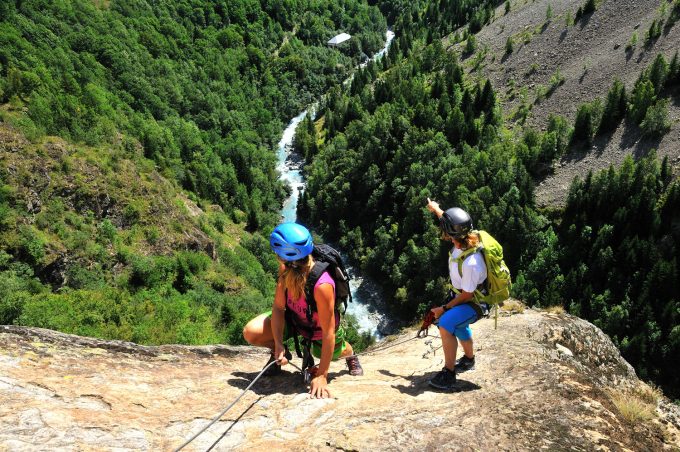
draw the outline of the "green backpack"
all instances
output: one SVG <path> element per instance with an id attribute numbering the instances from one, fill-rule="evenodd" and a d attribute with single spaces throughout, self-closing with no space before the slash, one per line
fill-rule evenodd
<path id="1" fill-rule="evenodd" d="M 477 247 L 466 250 L 455 260 L 458 262 L 458 271 L 462 276 L 462 269 L 463 261 L 470 255 L 479 251 L 483 256 L 487 271 L 487 278 L 484 284 L 486 291 L 486 295 L 479 290 L 476 290 L 474 300 L 479 303 L 486 303 L 494 309 L 495 328 L 497 326 L 498 310 L 498 306 L 510 297 L 510 289 L 512 285 L 510 272 L 507 266 L 503 260 L 503 249 L 499 242 L 493 238 L 490 234 L 485 231 L 480 230 L 475 232 L 480 236 L 480 243 Z"/>

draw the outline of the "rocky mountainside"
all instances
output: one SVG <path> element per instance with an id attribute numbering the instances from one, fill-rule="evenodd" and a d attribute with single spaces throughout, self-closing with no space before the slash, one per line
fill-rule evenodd
<path id="1" fill-rule="evenodd" d="M 336 363 L 331 367 L 333 399 L 308 400 L 299 372 L 292 370 L 274 378 L 260 380 L 226 415 L 184 450 L 437 450 L 672 450 L 680 447 L 680 411 L 639 380 L 607 337 L 595 326 L 569 315 L 529 310 L 500 319 L 497 331 L 489 319 L 473 325 L 477 351 L 477 368 L 459 376 L 457 393 L 434 392 L 426 383 L 441 367 L 443 361 L 439 338 L 415 339 L 413 329 L 391 338 L 362 355 L 365 377 L 350 377 L 343 365 Z M 263 350 L 245 347 L 147 347 L 121 342 L 95 340 L 37 329 L 0 325 L 0 450 L 174 450 L 232 402 L 257 374 L 267 357 Z"/>
<path id="2" fill-rule="evenodd" d="M 478 65 L 475 56 L 468 58 L 469 63 L 490 79 L 500 94 L 500 101 L 506 115 L 515 119 L 521 105 L 530 110 L 525 123 L 540 129 L 546 125 L 550 114 L 563 115 L 572 125 L 578 107 L 597 98 L 605 99 L 615 77 L 623 81 L 629 94 L 640 73 L 661 53 L 669 62 L 680 47 L 680 24 L 666 20 L 676 4 L 663 0 L 604 0 L 597 3 L 597 10 L 574 22 L 577 10 L 585 4 L 584 0 L 519 0 L 510 2 L 510 11 L 506 13 L 504 2 L 495 10 L 495 19 L 477 34 L 478 49 L 486 49 L 486 58 Z M 659 156 L 668 156 L 674 165 L 680 165 L 680 107 L 678 94 L 674 93 L 668 109 L 672 129 L 660 139 L 643 138 L 637 126 L 625 120 L 613 133 L 597 138 L 591 148 L 577 150 L 563 157 L 556 165 L 555 172 L 537 187 L 537 201 L 540 205 L 563 204 L 573 176 L 584 177 L 591 170 L 606 169 L 610 164 L 619 165 L 629 153 L 636 157 L 647 154 L 652 148 L 657 149 Z M 658 39 L 648 39 L 646 35 L 652 23 L 660 20 L 665 24 Z M 509 37 L 514 43 L 514 50 L 507 54 L 506 47 Z"/>

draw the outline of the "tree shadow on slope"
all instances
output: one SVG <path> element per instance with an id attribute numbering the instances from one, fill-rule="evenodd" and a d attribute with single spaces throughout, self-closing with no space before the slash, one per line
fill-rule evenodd
<path id="1" fill-rule="evenodd" d="M 624 119 L 619 126 L 619 128 L 624 127 L 617 145 L 619 150 L 624 153 L 629 153 L 636 159 L 646 156 L 651 149 L 657 149 L 663 137 L 644 137 L 639 126 L 629 119 Z M 616 134 L 616 130 L 610 132 L 606 132 L 596 136 L 590 145 L 582 141 L 571 146 L 569 151 L 561 157 L 561 161 L 568 164 L 573 164 L 581 161 L 589 157 L 599 158 L 603 155 L 612 142 Z M 680 105 L 680 100 L 674 99 L 674 101 Z"/>
<path id="2" fill-rule="evenodd" d="M 393 385 L 392 387 L 407 395 L 416 396 L 426 392 L 464 392 L 478 390 L 482 388 L 478 385 L 468 381 L 457 378 L 456 385 L 453 391 L 442 391 L 428 385 L 428 382 L 440 371 L 434 371 L 419 375 L 409 375 L 407 376 L 395 374 L 386 370 L 379 370 L 380 373 L 386 376 L 394 378 L 407 379 L 410 383 L 407 385 Z"/>
<path id="3" fill-rule="evenodd" d="M 626 120 L 621 126 L 625 128 L 623 133 L 619 142 L 619 148 L 624 152 L 630 152 L 636 160 L 641 158 L 647 155 L 651 149 L 657 149 L 663 137 L 651 137 L 643 135 L 642 131 L 639 126 L 630 120 Z"/>
<path id="4" fill-rule="evenodd" d="M 559 42 L 560 43 L 562 43 L 568 34 L 568 28 L 566 28 L 560 33 Z"/>
<path id="5" fill-rule="evenodd" d="M 589 156 L 594 146 L 597 142 L 597 140 L 593 140 L 593 145 L 589 145 L 583 141 L 576 143 L 570 146 L 569 150 L 561 157 L 562 162 L 572 164 L 580 161 L 584 159 Z"/>
<path id="6" fill-rule="evenodd" d="M 589 23 L 593 14 L 594 13 L 586 13 L 577 19 L 576 18 L 576 22 L 578 25 L 581 32 Z"/>

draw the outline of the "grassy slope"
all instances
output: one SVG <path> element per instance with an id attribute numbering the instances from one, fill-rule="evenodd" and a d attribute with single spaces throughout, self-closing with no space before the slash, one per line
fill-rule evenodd
<path id="1" fill-rule="evenodd" d="M 30 143 L 20 132 L 0 122 L 0 174 L 9 191 L 10 214 L 5 217 L 0 232 L 0 272 L 24 275 L 33 272 L 43 284 L 36 284 L 25 291 L 28 295 L 21 300 L 24 312 L 15 322 L 55 328 L 70 332 L 146 342 L 202 342 L 232 340 L 237 337 L 243 319 L 230 329 L 228 320 L 265 309 L 273 289 L 273 280 L 254 256 L 240 245 L 241 238 L 254 242 L 242 223 L 235 223 L 215 205 L 197 206 L 186 193 L 156 171 L 153 163 L 141 156 L 141 148 L 132 154 L 115 145 L 99 148 L 71 144 L 57 137 L 48 137 L 35 144 Z M 111 303 L 124 311 L 121 319 L 101 319 L 89 328 L 82 319 L 62 322 L 47 317 L 69 314 L 80 315 L 82 310 L 104 311 L 109 308 L 83 305 L 82 298 L 105 298 L 111 294 Z M 170 325 L 167 332 L 135 330 L 135 325 L 143 323 L 152 329 L 153 319 Z M 180 313 L 163 315 L 158 305 L 165 303 L 181 306 Z M 51 312 L 39 313 L 37 306 L 54 304 Z M 199 331 L 192 336 L 181 332 L 182 326 Z M 4 106 L 3 117 L 17 114 Z M 168 316 L 178 315 L 175 326 Z M 50 289 L 59 289 L 54 295 Z"/>

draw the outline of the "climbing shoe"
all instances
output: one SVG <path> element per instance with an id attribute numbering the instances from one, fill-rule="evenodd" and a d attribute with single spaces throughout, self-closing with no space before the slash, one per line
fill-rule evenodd
<path id="1" fill-rule="evenodd" d="M 282 371 L 280 365 L 276 364 L 269 367 L 262 375 L 269 377 L 279 375 Z M 289 361 L 292 359 L 292 355 L 288 349 L 286 348 L 285 352 L 285 356 Z M 271 363 L 271 362 L 276 361 L 275 356 L 271 354 L 268 362 L 266 363 L 265 367 Z"/>
<path id="2" fill-rule="evenodd" d="M 474 355 L 471 359 L 464 355 L 463 357 L 456 361 L 455 367 L 455 371 L 459 373 L 474 369 L 475 364 L 475 360 Z"/>
<path id="3" fill-rule="evenodd" d="M 357 355 L 352 355 L 346 358 L 346 362 L 349 370 L 349 374 L 353 376 L 363 376 L 364 372 Z"/>
<path id="4" fill-rule="evenodd" d="M 444 367 L 437 375 L 429 381 L 429 385 L 435 388 L 443 390 L 449 391 L 455 388 L 456 380 L 455 372 Z"/>

